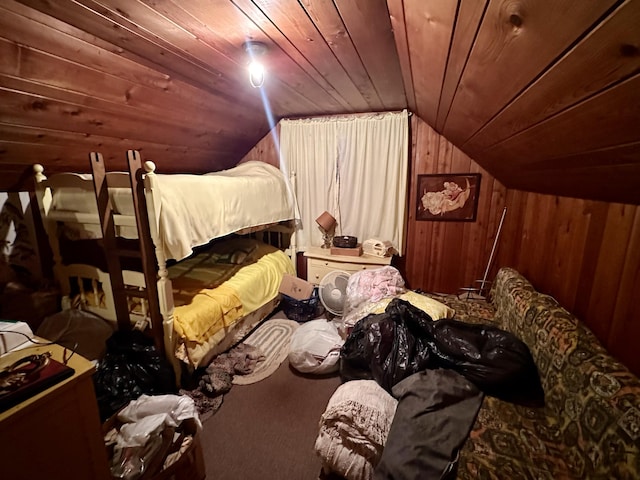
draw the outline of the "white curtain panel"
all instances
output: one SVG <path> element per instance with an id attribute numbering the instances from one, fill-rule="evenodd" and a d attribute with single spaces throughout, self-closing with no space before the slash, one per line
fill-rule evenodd
<path id="1" fill-rule="evenodd" d="M 286 171 L 296 172 L 296 196 L 300 216 L 296 240 L 298 247 L 302 250 L 309 246 L 318 246 L 322 244 L 322 234 L 314 220 L 325 210 L 332 214 L 338 222 L 336 234 L 357 236 L 359 241 L 371 238 L 390 241 L 401 255 L 404 250 L 404 235 L 407 205 L 408 135 L 408 111 L 399 112 L 316 118 L 297 120 L 281 120 L 280 125 L 281 168 Z"/>

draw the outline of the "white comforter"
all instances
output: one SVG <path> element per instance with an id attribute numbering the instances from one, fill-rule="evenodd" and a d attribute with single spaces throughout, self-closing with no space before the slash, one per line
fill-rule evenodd
<path id="1" fill-rule="evenodd" d="M 289 219 L 293 218 L 293 203 L 289 194 L 285 180 L 280 170 L 264 162 L 250 161 L 228 170 L 202 175 L 157 175 L 157 183 L 160 189 L 161 204 L 158 210 L 159 217 L 160 235 L 166 257 L 179 260 L 191 254 L 194 247 L 242 229 Z"/>
<path id="2" fill-rule="evenodd" d="M 281 221 L 293 218 L 293 198 L 289 191 L 285 178 L 279 169 L 267 163 L 256 161 L 249 161 L 227 170 L 201 175 L 175 174 L 156 174 L 155 178 L 160 201 L 155 207 L 161 247 L 166 259 L 180 260 L 190 255 L 194 247 L 208 243 L 211 239 L 218 238 L 243 229 Z M 87 213 L 97 213 L 95 198 L 92 190 L 66 188 L 55 191 L 53 197 L 53 209 Z M 115 189 L 109 188 L 114 212 L 126 215 L 134 215 L 131 194 L 128 189 Z M 125 237 L 136 237 L 135 229 L 121 228 L 119 234 Z M 82 179 L 90 181 L 91 175 L 77 175 Z"/>

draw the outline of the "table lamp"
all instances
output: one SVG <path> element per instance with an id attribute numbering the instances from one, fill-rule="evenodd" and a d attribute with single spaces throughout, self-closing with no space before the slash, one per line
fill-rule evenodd
<path id="1" fill-rule="evenodd" d="M 324 243 L 321 248 L 331 248 L 332 240 L 334 234 L 334 230 L 336 225 L 336 220 L 329 212 L 325 211 L 316 219 L 316 221 L 320 229 L 323 234 L 323 239 Z"/>

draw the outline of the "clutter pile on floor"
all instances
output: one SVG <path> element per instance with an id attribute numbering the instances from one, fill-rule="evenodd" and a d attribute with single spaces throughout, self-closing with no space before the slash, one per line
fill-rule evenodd
<path id="1" fill-rule="evenodd" d="M 178 392 L 183 395 L 187 395 L 193 399 L 197 407 L 201 420 L 204 421 L 212 415 L 221 407 L 224 395 L 231 389 L 234 375 L 246 375 L 252 373 L 260 361 L 265 358 L 259 348 L 248 344 L 240 343 L 229 351 L 216 356 L 206 368 L 204 372 L 199 378 L 197 387 L 191 390 L 182 389 Z"/>

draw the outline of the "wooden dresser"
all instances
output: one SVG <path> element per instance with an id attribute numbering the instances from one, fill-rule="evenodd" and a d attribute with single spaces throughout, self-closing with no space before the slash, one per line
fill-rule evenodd
<path id="1" fill-rule="evenodd" d="M 75 371 L 74 375 L 13 407 L 0 413 L 0 474 L 4 479 L 19 480 L 45 479 L 50 480 L 106 480 L 110 477 L 97 402 L 92 381 L 94 364 L 75 353 L 67 362 Z M 0 368 L 10 365 L 26 355 L 49 352 L 54 359 L 63 362 L 63 347 L 55 344 L 44 346 L 32 346 L 0 356 Z"/>
<path id="2" fill-rule="evenodd" d="M 361 270 L 374 269 L 383 267 L 391 264 L 392 257 L 380 257 L 364 254 L 360 256 L 336 255 L 332 255 L 329 249 L 325 249 L 318 247 L 309 247 L 304 254 L 307 259 L 307 281 L 317 285 L 324 276 L 331 271 L 336 270 L 341 270 L 351 274 Z"/>

